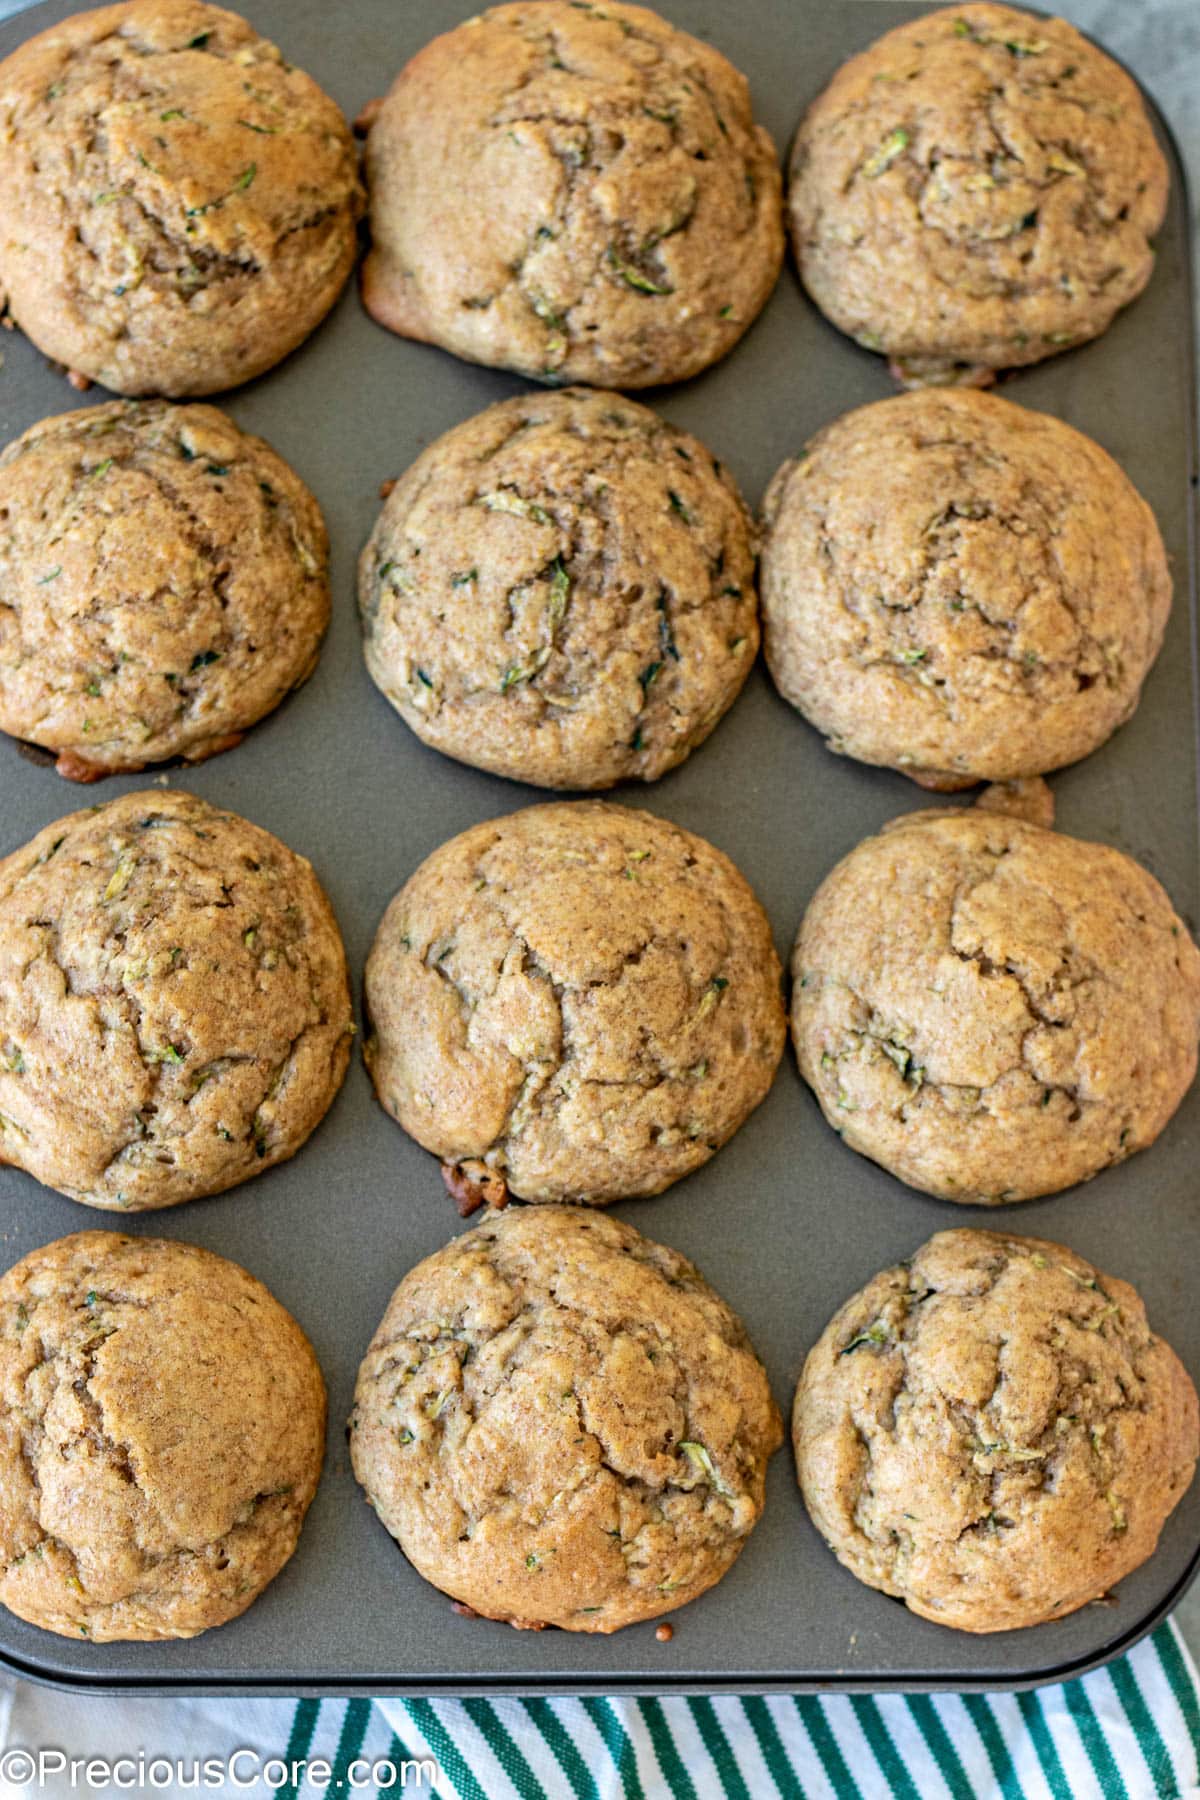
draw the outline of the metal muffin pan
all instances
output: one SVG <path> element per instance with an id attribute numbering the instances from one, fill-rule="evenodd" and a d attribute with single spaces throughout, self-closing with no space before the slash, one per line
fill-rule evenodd
<path id="1" fill-rule="evenodd" d="M 364 1502 L 350 1472 L 343 1431 L 358 1362 L 401 1274 L 461 1228 L 432 1159 L 382 1113 L 357 1051 L 333 1111 L 296 1159 L 221 1197 L 130 1218 L 84 1209 L 10 1169 L 0 1170 L 1 1262 L 66 1233 L 97 1226 L 195 1241 L 247 1265 L 295 1314 L 312 1338 L 330 1389 L 326 1474 L 292 1562 L 242 1619 L 190 1641 L 99 1646 L 46 1634 L 0 1611 L 0 1664 L 80 1692 L 541 1693 L 993 1688 L 1061 1678 L 1103 1661 L 1147 1631 L 1176 1600 L 1200 1563 L 1200 1481 L 1169 1519 L 1156 1558 L 1120 1585 L 1116 1601 L 1031 1630 L 975 1638 L 920 1620 L 841 1570 L 806 1518 L 788 1447 L 771 1464 L 765 1518 L 719 1587 L 674 1616 L 674 1640 L 660 1645 L 650 1625 L 595 1637 L 464 1620 L 411 1569 Z M 266 436 L 315 488 L 333 537 L 334 621 L 314 678 L 231 753 L 166 777 L 265 826 L 314 861 L 340 920 L 356 982 L 384 905 L 419 861 L 453 832 L 546 796 L 456 764 L 422 747 L 372 687 L 363 667 L 354 599 L 355 559 L 377 513 L 380 480 L 401 472 L 438 433 L 525 384 L 394 337 L 369 322 L 352 285 L 327 323 L 283 367 L 222 401 L 240 425 Z M 708 1166 L 659 1197 L 615 1209 L 647 1234 L 684 1250 L 745 1319 L 786 1413 L 803 1356 L 843 1297 L 940 1228 L 974 1224 L 1059 1239 L 1139 1287 L 1154 1324 L 1200 1376 L 1199 1083 L 1154 1148 L 1067 1194 L 994 1212 L 921 1197 L 845 1147 L 822 1120 L 788 1052 L 767 1102 Z M 1172 556 L 1177 593 L 1166 645 L 1135 718 L 1100 752 L 1054 779 L 1062 829 L 1118 845 L 1150 867 L 1194 926 L 1200 901 L 1197 758 L 1200 699 L 1194 643 L 1194 378 L 1186 198 L 1180 160 L 1168 140 L 1173 190 L 1152 285 L 1100 341 L 1006 380 L 1002 392 L 1089 431 L 1115 455 L 1155 508 Z M 615 794 L 707 836 L 734 858 L 763 899 L 785 958 L 807 900 L 832 862 L 889 818 L 924 803 L 905 778 L 835 758 L 775 694 L 761 666 L 710 741 L 661 783 Z M 725 458 L 755 505 L 777 465 L 830 417 L 893 391 L 881 360 L 840 337 L 805 300 L 789 265 L 765 313 L 730 357 L 694 382 L 642 396 Z M 672 20 L 719 45 L 749 77 L 757 113 L 784 148 L 802 110 L 845 56 L 921 8 L 882 0 L 661 0 Z M 347 0 L 335 19 L 319 0 L 244 0 L 247 15 L 354 114 L 428 38 L 469 14 L 471 0 Z M 164 779 L 157 771 L 80 791 L 0 738 L 0 854 L 75 807 Z M 18 333 L 0 338 L 0 434 L 4 442 L 42 417 L 105 397 L 77 395 Z M 71 0 L 48 0 L 0 26 L 0 53 L 76 9 Z"/>

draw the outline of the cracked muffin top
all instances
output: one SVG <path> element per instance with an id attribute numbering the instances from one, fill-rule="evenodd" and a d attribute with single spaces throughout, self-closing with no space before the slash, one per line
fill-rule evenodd
<path id="1" fill-rule="evenodd" d="M 1152 1555 L 1165 1521 L 1191 1482 L 1198 1451 L 1197 1393 L 1172 1349 L 1152 1333 L 1138 1293 L 1057 1243 L 953 1229 L 933 1236 L 910 1260 L 879 1274 L 839 1310 L 807 1358 L 795 1398 L 793 1435 L 800 1485 L 812 1519 L 841 1562 L 864 1583 L 905 1600 L 912 1612 L 974 1633 L 1003 1630 L 1055 1620 L 1098 1598 Z"/>
<path id="2" fill-rule="evenodd" d="M 365 150 L 372 240 L 363 275 L 364 304 L 378 321 L 399 334 L 435 343 L 470 361 L 510 368 L 530 377 L 630 389 L 688 378 L 728 352 L 762 309 L 778 275 L 784 247 L 779 166 L 769 135 L 753 121 L 747 83 L 722 54 L 639 6 L 581 0 L 522 0 L 493 8 L 429 43 L 404 69 L 375 113 Z"/>
<path id="3" fill-rule="evenodd" d="M 134 0 L 74 16 L 30 39 L 0 65 L 0 282 L 12 317 L 44 354 L 119 394 L 204 395 L 245 382 L 278 362 L 308 336 L 331 307 L 353 266 L 361 198 L 354 141 L 338 108 L 307 75 L 291 66 L 237 14 L 194 0 Z"/>
<path id="4" fill-rule="evenodd" d="M 1067 23 L 998 5 L 967 3 L 905 23 L 843 65 L 800 125 L 791 156 L 788 203 L 793 244 L 803 281 L 815 303 L 838 328 L 892 359 L 894 373 L 907 384 L 950 379 L 985 380 L 993 370 L 1029 364 L 1099 335 L 1148 282 L 1154 262 L 1152 243 L 1165 214 L 1169 175 L 1136 84 L 1116 63 Z"/>
<path id="5" fill-rule="evenodd" d="M 972 390 L 927 390 L 864 406 L 833 422 L 776 473 L 765 500 L 761 582 L 767 660 L 776 684 L 841 754 L 900 769 L 926 788 L 947 789 L 1025 777 L 1075 761 L 1100 745 L 1132 714 L 1166 628 L 1172 589 L 1167 557 L 1153 514 L 1116 463 L 1093 440 L 1054 418 Z"/>
<path id="6" fill-rule="evenodd" d="M 95 1207 L 139 1210 L 162 1207 L 222 1191 L 293 1155 L 324 1115 L 343 1079 L 353 1027 L 344 952 L 335 919 L 309 864 L 261 828 L 187 793 L 157 789 L 134 793 L 59 820 L 0 863 L 0 1158 L 74 1199 Z"/>
<path id="7" fill-rule="evenodd" d="M 620 395 L 574 390 L 505 400 L 447 433 L 426 451 L 391 492 L 360 562 L 359 591 L 368 667 L 378 686 L 418 736 L 441 751 L 504 776 L 549 787 L 598 788 L 629 778 L 653 780 L 683 760 L 731 705 L 755 659 L 758 641 L 752 525 L 734 481 L 701 443 Z"/>
<path id="8" fill-rule="evenodd" d="M 101 1642 L 189 1637 L 242 1614 L 291 1557 L 321 1472 L 326 1395 L 317 1361 L 303 1331 L 263 1285 L 239 1266 L 193 1245 L 88 1230 L 28 1254 L 0 1279 L 0 1603 L 42 1629 Z"/>
<path id="9" fill-rule="evenodd" d="M 1174 1113 L 1195 1075 L 1200 1024 L 1200 954 L 1159 883 L 1133 859 L 1107 846 L 1075 839 L 1002 814 L 975 810 L 910 815 L 860 844 L 827 876 L 808 907 L 793 952 L 792 1030 L 800 1066 L 827 1118 L 847 1143 L 911 1185 L 946 1199 L 982 1204 L 1026 1199 L 1079 1183 L 1152 1143 Z"/>
<path id="10" fill-rule="evenodd" d="M 366 966 L 367 1060 L 380 1101 L 417 1141 L 471 1178 L 500 1177 L 485 1188 L 490 1199 L 500 1185 L 526 1200 L 576 1199 L 596 1204 L 658 1192 L 708 1160 L 767 1094 L 786 1037 L 778 964 L 767 919 L 745 880 L 726 857 L 704 840 L 663 819 L 600 801 L 541 805 L 473 827 L 441 846 L 415 872 L 385 912 Z"/>
<path id="11" fill-rule="evenodd" d="M 115 402 L 44 420 L 5 448 L 0 466 L 0 728 L 57 752 L 59 773 L 82 781 L 181 755 L 194 762 L 229 747 L 312 671 L 329 615 L 328 538 L 318 504 L 299 478 L 262 440 L 248 435 L 214 407 Z"/>
<path id="12" fill-rule="evenodd" d="M 480 1615 L 524 1626 L 606 1633 L 686 1604 L 717 1582 L 732 1565 L 763 1510 L 766 1465 L 783 1437 L 778 1411 L 741 1322 L 684 1257 L 611 1217 L 567 1208 L 513 1208 L 447 1245 L 412 1270 L 396 1289 L 360 1369 L 349 1435 L 354 1470 L 379 1518 L 423 1577 Z"/>

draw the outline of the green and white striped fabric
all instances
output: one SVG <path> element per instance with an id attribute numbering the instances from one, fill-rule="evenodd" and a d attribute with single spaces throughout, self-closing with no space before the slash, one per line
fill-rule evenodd
<path id="1" fill-rule="evenodd" d="M 1178 1630 L 1168 1622 L 1125 1657 L 1080 1680 L 1022 1695 L 800 1697 L 637 1700 L 175 1700 L 80 1699 L 0 1678 L 0 1795 L 65 1800 L 83 1790 L 61 1773 L 20 1787 L 9 1778 L 14 1750 L 54 1746 L 77 1758 L 126 1756 L 135 1751 L 181 1759 L 256 1755 L 267 1772 L 253 1780 L 244 1759 L 232 1780 L 203 1790 L 248 1800 L 398 1800 L 401 1795 L 437 1795 L 439 1800 L 1076 1800 L 1200 1800 L 1200 1686 Z M 153 1784 L 168 1799 L 197 1791 L 195 1782 Z"/>
<path id="2" fill-rule="evenodd" d="M 1200 1793 L 1200 1703 L 1195 1670 L 1173 1624 L 1165 1624 L 1127 1656 L 1081 1680 L 1027 1694 L 953 1697 L 892 1696 L 540 1701 L 384 1702 L 327 1720 L 328 1702 L 304 1718 L 298 1706 L 292 1730 L 334 1728 L 352 1740 L 361 1731 L 379 1742 L 386 1726 L 390 1761 L 432 1757 L 442 1772 L 435 1791 L 446 1800 L 692 1800 L 989 1800 L 1092 1800 L 1196 1800 Z"/>

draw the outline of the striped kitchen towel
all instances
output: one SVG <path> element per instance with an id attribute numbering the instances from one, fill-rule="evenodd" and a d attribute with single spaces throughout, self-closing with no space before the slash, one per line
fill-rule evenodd
<path id="1" fill-rule="evenodd" d="M 173 1779 L 145 1778 L 140 1786 L 168 1796 L 197 1792 L 190 1760 L 242 1758 L 227 1781 L 204 1784 L 201 1791 L 260 1800 L 314 1800 L 319 1793 L 341 1800 L 398 1800 L 401 1795 L 436 1795 L 441 1800 L 1026 1800 L 1200 1800 L 1200 1691 L 1194 1666 L 1173 1623 L 1164 1624 L 1126 1656 L 1079 1680 L 1026 1694 L 978 1696 L 729 1697 L 710 1699 L 232 1701 L 81 1699 L 11 1681 L 0 1702 L 0 1795 L 45 1795 L 58 1800 L 94 1790 L 95 1785 L 52 1767 L 41 1781 L 23 1781 L 19 1751 L 58 1750 L 73 1758 L 157 1757 L 176 1766 Z"/>

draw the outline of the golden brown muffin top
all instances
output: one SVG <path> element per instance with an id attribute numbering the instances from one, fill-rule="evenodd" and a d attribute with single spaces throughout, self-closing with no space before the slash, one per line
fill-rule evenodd
<path id="1" fill-rule="evenodd" d="M 792 1029 L 802 1072 L 844 1141 L 917 1188 L 964 1203 L 1012 1201 L 1058 1191 L 1151 1144 L 1172 1116 L 1195 1075 L 1200 1024 L 1200 954 L 1159 883 L 1133 859 L 1108 846 L 1082 841 L 1002 814 L 973 810 L 908 815 L 859 845 L 828 875 L 808 907 L 793 953 Z"/>
<path id="2" fill-rule="evenodd" d="M 1196 1390 L 1174 1352 L 1149 1329 L 1143 1303 L 1134 1290 L 1055 1242 L 954 1229 L 934 1235 L 911 1260 L 876 1276 L 838 1311 L 807 1359 L 795 1399 L 793 1431 L 801 1487 L 814 1521 L 840 1559 L 860 1580 L 902 1598 L 920 1615 L 967 1631 L 997 1631 L 1056 1619 L 1101 1596 L 1152 1554 L 1164 1522 L 1192 1479 L 1199 1441 Z"/>
<path id="3" fill-rule="evenodd" d="M 241 1614 L 290 1557 L 321 1471 L 326 1393 L 305 1333 L 261 1284 L 237 1265 L 196 1246 L 89 1230 L 32 1252 L 0 1278 L 0 1599 L 12 1612 L 48 1630 L 102 1641 L 187 1637 Z"/>
<path id="4" fill-rule="evenodd" d="M 447 433 L 423 454 L 391 492 L 361 559 L 359 585 L 368 667 L 383 692 L 420 737 L 441 751 L 514 779 L 565 789 L 603 787 L 625 778 L 655 779 L 685 758 L 733 701 L 754 661 L 758 643 L 752 525 L 733 479 L 699 441 L 622 396 L 578 389 L 505 400 Z"/>
<path id="5" fill-rule="evenodd" d="M 448 1163 L 479 1162 L 524 1199 L 607 1202 L 623 1196 L 655 1193 L 706 1161 L 763 1098 L 775 1074 L 785 1035 L 778 965 L 767 920 L 744 878 L 713 845 L 667 821 L 603 801 L 538 806 L 471 828 L 434 851 L 390 903 L 366 965 L 367 1060 L 382 1103 L 416 1139 Z"/>
<path id="6" fill-rule="evenodd" d="M 339 109 L 319 87 L 234 12 L 196 0 L 136 0 L 74 16 L 27 41 L 0 65 L 0 129 L 6 144 L 0 168 L 0 281 L 15 319 L 44 353 L 119 392 L 194 396 L 237 385 L 278 361 L 310 332 L 336 298 L 352 266 L 361 196 L 354 142 Z"/>
<path id="7" fill-rule="evenodd" d="M 776 474 L 766 497 L 762 584 L 767 659 L 778 688 L 845 754 L 900 769 L 924 786 L 945 789 L 1027 776 L 1072 762 L 1097 747 L 1132 713 L 1162 640 L 1171 604 L 1171 576 L 1153 512 L 1099 444 L 1057 419 L 972 390 L 919 391 L 859 408 L 832 422 Z"/>
<path id="8" fill-rule="evenodd" d="M 684 379 L 726 354 L 756 316 L 774 285 L 783 255 L 780 172 L 771 138 L 754 123 L 747 83 L 723 55 L 643 7 L 567 0 L 520 0 L 492 8 L 428 44 L 402 71 L 375 116 L 365 151 L 373 244 L 364 269 L 364 302 L 380 322 L 405 335 L 429 340 L 470 360 L 513 368 L 531 376 L 627 389 Z"/>
<path id="9" fill-rule="evenodd" d="M 901 381 L 986 378 L 989 370 L 1032 363 L 1105 331 L 1116 311 L 1140 294 L 1153 269 L 1152 241 L 1165 216 L 1168 170 L 1133 79 L 1065 21 L 972 0 L 904 23 L 843 65 L 803 119 L 791 156 L 789 218 L 799 268 L 812 298 L 839 328 L 890 357 Z"/>
<path id="10" fill-rule="evenodd" d="M 6 1160 L 87 1205 L 135 1210 L 172 1205 L 226 1189 L 291 1156 L 324 1115 L 344 1075 L 353 1027 L 344 952 L 335 919 L 310 865 L 264 830 L 191 794 L 156 789 L 128 795 L 59 820 L 0 862 L 0 1151 Z"/>
<path id="11" fill-rule="evenodd" d="M 154 402 L 105 404 L 41 421 L 9 445 L 0 459 L 0 726 L 59 753 L 59 772 L 82 780 L 113 770 L 132 771 L 179 754 L 195 761 L 230 745 L 311 671 L 329 615 L 328 538 L 321 512 L 309 490 L 273 450 L 213 407 Z"/>
<path id="12" fill-rule="evenodd" d="M 350 1439 L 354 1468 L 381 1520 L 424 1577 L 486 1617 L 602 1633 L 680 1606 L 719 1580 L 735 1559 L 762 1511 L 766 1466 L 783 1433 L 767 1380 L 738 1319 L 686 1259 L 611 1217 L 560 1207 L 512 1208 L 420 1263 L 398 1286 L 359 1372 Z"/>

